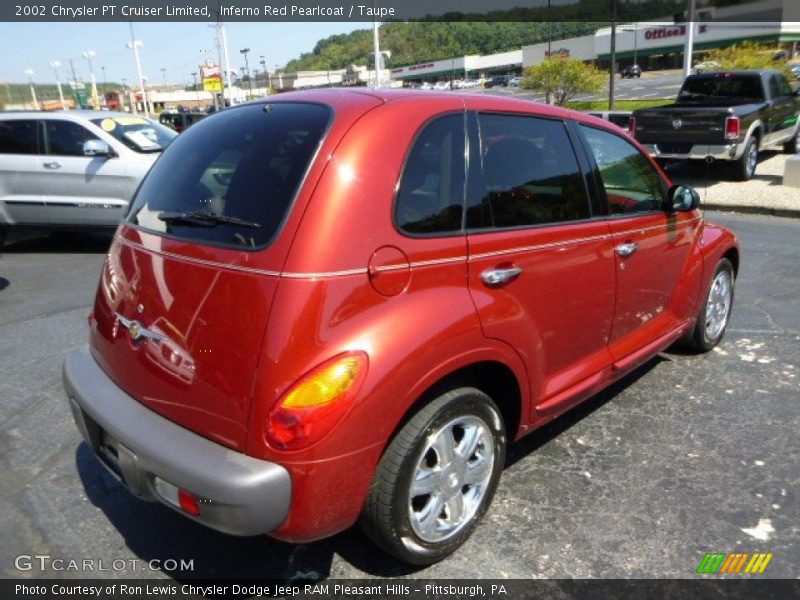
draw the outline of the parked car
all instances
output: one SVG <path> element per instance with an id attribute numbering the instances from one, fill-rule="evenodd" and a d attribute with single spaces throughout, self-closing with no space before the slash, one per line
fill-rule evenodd
<path id="1" fill-rule="evenodd" d="M 431 90 L 435 89 L 433 84 L 429 82 L 422 82 L 420 86 L 421 91 L 422 90 Z"/>
<path id="2" fill-rule="evenodd" d="M 485 88 L 500 87 L 507 87 L 509 84 L 510 76 L 506 75 L 492 76 L 484 85 Z"/>
<path id="3" fill-rule="evenodd" d="M 632 111 L 591 111 L 586 114 L 606 120 L 616 125 L 622 129 L 629 131 Z"/>
<path id="4" fill-rule="evenodd" d="M 689 75 L 683 84 L 674 105 L 633 111 L 631 130 L 637 139 L 646 146 L 651 155 L 660 159 L 685 160 L 705 160 L 709 157 L 729 163 L 733 179 L 747 181 L 755 174 L 759 151 L 782 144 L 784 152 L 795 154 L 798 148 L 800 100 L 783 75 L 776 71 L 738 71 Z"/>
<path id="5" fill-rule="evenodd" d="M 800 79 L 800 64 L 795 64 L 790 67 L 790 69 L 792 74 L 795 79 Z"/>
<path id="6" fill-rule="evenodd" d="M 722 68 L 721 64 L 715 61 L 707 60 L 708 61 L 703 61 L 695 65 L 693 69 L 693 73 L 698 74 L 698 73 L 713 72 L 721 71 Z"/>
<path id="7" fill-rule="evenodd" d="M 159 122 L 163 125 L 172 129 L 178 133 L 180 133 L 195 123 L 208 116 L 206 113 L 182 111 L 177 112 L 162 112 L 159 117 Z"/>
<path id="8" fill-rule="evenodd" d="M 620 74 L 622 78 L 640 78 L 642 74 L 642 68 L 637 64 L 636 64 L 626 66 L 621 70 Z"/>
<path id="9" fill-rule="evenodd" d="M 730 313 L 740 253 L 733 233 L 702 218 L 694 189 L 672 183 L 645 152 L 618 127 L 581 114 L 542 104 L 484 95 L 454 94 L 435 97 L 417 90 L 308 90 L 234 107 L 181 133 L 145 178 L 108 251 L 89 322 L 89 346 L 72 351 L 64 364 L 64 385 L 78 428 L 101 462 L 138 497 L 164 504 L 199 523 L 234 535 L 262 534 L 297 543 L 332 535 L 358 522 L 379 546 L 404 561 L 424 565 L 444 558 L 467 539 L 490 504 L 503 468 L 506 444 L 537 429 L 681 339 L 699 351 L 710 351 L 722 338 Z"/>
<path id="10" fill-rule="evenodd" d="M 122 113 L 72 110 L 65 112 L 0 112 L 0 246 L 8 228 L 73 229 L 103 227 L 116 227 L 137 186 L 159 154 L 176 136 L 175 132 L 145 118 Z"/>
<path id="11" fill-rule="evenodd" d="M 439 81 L 434 84 L 433 89 L 440 91 L 444 91 L 449 90 L 451 89 L 451 85 L 449 81 Z"/>
<path id="12" fill-rule="evenodd" d="M 508 84 L 510 86 L 517 87 L 519 86 L 522 79 L 522 77 L 518 76 L 516 76 L 509 79 Z"/>

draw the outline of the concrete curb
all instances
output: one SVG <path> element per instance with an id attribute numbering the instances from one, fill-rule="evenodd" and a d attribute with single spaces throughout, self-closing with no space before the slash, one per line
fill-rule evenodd
<path id="1" fill-rule="evenodd" d="M 752 205 L 734 205 L 710 202 L 701 202 L 700 208 L 707 211 L 724 212 L 743 214 L 752 214 L 774 216 L 788 218 L 800 218 L 800 208 L 791 208 L 775 207 Z"/>

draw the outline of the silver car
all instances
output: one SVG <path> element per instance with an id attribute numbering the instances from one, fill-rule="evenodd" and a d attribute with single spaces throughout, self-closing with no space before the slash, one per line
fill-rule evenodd
<path id="1" fill-rule="evenodd" d="M 117 112 L 79 111 L 60 112 L 14 112 L 0 113 L 0 245 L 6 231 L 13 227 L 32 227 L 48 229 L 74 228 L 115 227 L 122 216 L 137 186 L 161 152 L 177 135 L 174 131 L 144 117 Z"/>

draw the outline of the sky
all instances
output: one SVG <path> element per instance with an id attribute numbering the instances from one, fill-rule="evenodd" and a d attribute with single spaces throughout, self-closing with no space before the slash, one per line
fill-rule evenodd
<path id="1" fill-rule="evenodd" d="M 103 81 L 102 66 L 107 80 L 121 83 L 124 77 L 128 86 L 136 85 L 137 76 L 133 52 L 125 45 L 131 41 L 128 22 L 92 23 L 4 23 L 0 25 L 0 82 L 20 83 L 27 82 L 26 69 L 32 69 L 35 83 L 55 83 L 55 75 L 49 63 L 57 59 L 62 65 L 59 69 L 61 82 L 71 79 L 69 59 L 73 59 L 78 80 L 90 81 L 88 61 L 81 54 L 89 49 L 97 54 L 92 60 L 98 84 Z M 175 23 L 165 22 L 134 23 L 135 38 L 143 42 L 140 52 L 143 73 L 154 86 L 163 84 L 165 75 L 168 84 L 192 84 L 191 74 L 209 56 L 216 59 L 215 30 L 212 25 L 198 22 Z M 370 23 L 326 23 L 322 22 L 292 23 L 257 22 L 253 23 L 226 23 L 226 29 L 231 67 L 238 69 L 246 63 L 239 49 L 250 48 L 248 58 L 250 69 L 261 69 L 260 56 L 264 56 L 270 70 L 312 50 L 317 41 L 327 36 L 370 27 Z"/>

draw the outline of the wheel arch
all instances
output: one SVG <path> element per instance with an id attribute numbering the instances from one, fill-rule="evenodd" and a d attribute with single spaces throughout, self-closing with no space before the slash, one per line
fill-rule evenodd
<path id="1" fill-rule="evenodd" d="M 419 394 L 407 408 L 387 439 L 384 449 L 411 418 L 440 395 L 458 387 L 473 387 L 487 394 L 497 406 L 500 411 L 508 440 L 516 439 L 521 432 L 523 415 L 527 414 L 524 407 L 524 388 L 516 372 L 504 360 L 484 359 L 460 366 L 440 375 Z"/>

